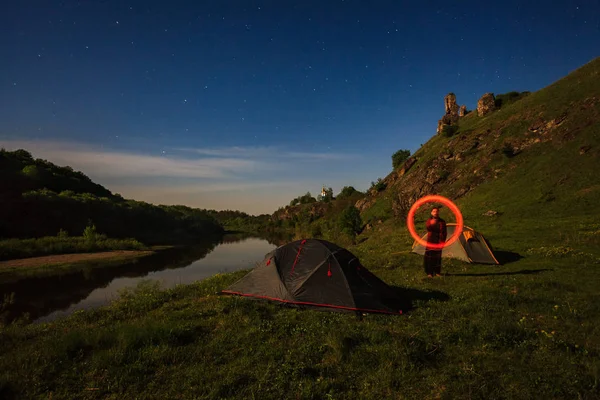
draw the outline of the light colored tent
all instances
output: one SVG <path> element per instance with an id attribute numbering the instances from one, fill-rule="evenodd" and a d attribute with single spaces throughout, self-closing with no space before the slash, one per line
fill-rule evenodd
<path id="1" fill-rule="evenodd" d="M 442 257 L 447 258 L 455 258 L 470 263 L 493 264 L 499 264 L 485 239 L 482 234 L 465 225 L 462 233 L 456 241 L 442 250 Z M 422 255 L 425 253 L 425 248 L 415 240 L 412 248 L 412 252 Z M 447 223 L 447 237 L 450 238 L 454 232 L 456 227 L 456 223 Z M 427 233 L 421 238 L 426 241 Z"/>

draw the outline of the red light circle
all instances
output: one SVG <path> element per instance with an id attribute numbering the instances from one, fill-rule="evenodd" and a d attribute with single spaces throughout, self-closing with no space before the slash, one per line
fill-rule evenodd
<path id="1" fill-rule="evenodd" d="M 449 199 L 439 195 L 428 195 L 419 199 L 414 203 L 409 212 L 407 218 L 407 226 L 411 235 L 416 241 L 427 249 L 437 250 L 441 250 L 445 247 L 455 242 L 459 237 L 462 232 L 464 226 L 462 214 L 456 205 Z M 415 229 L 414 222 L 414 217 L 418 208 L 425 204 L 434 202 L 441 203 L 449 208 L 455 216 L 457 225 L 453 234 L 445 243 L 429 243 L 419 237 Z"/>

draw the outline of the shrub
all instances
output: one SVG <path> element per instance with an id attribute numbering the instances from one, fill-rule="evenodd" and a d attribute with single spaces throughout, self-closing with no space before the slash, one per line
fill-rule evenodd
<path id="1" fill-rule="evenodd" d="M 338 195 L 337 197 L 342 199 L 351 197 L 352 195 L 356 193 L 361 193 L 352 186 L 344 186 Z"/>
<path id="2" fill-rule="evenodd" d="M 458 126 L 456 125 L 444 125 L 442 129 L 442 134 L 447 137 L 452 137 L 458 130 Z"/>
<path id="3" fill-rule="evenodd" d="M 410 155 L 410 151 L 408 150 L 403 149 L 396 151 L 392 156 L 392 160 L 393 168 L 395 169 L 399 167 L 407 160 Z"/>
<path id="4" fill-rule="evenodd" d="M 515 154 L 513 146 L 510 142 L 506 142 L 503 147 L 502 149 L 502 153 L 508 158 L 510 158 L 514 156 Z"/>
<path id="5" fill-rule="evenodd" d="M 362 225 L 362 221 L 359 210 L 353 205 L 346 208 L 341 214 L 338 221 L 339 229 L 343 232 L 353 237 L 361 231 Z"/>
<path id="6" fill-rule="evenodd" d="M 372 181 L 371 184 L 370 190 L 374 190 L 378 192 L 380 192 L 386 189 L 387 185 L 386 184 L 383 180 L 382 178 L 377 178 L 379 179 L 375 182 Z"/>
<path id="7" fill-rule="evenodd" d="M 528 91 L 520 92 L 516 91 L 513 91 L 495 96 L 495 104 L 496 108 L 501 108 L 501 107 L 515 102 L 525 97 L 531 93 Z"/>
<path id="8" fill-rule="evenodd" d="M 97 237 L 97 231 L 95 225 L 91 224 L 93 225 L 89 225 L 84 229 L 83 234 L 83 236 L 86 242 L 89 243 L 93 243 L 96 241 Z"/>
<path id="9" fill-rule="evenodd" d="M 36 179 L 36 180 L 40 178 L 40 172 L 37 166 L 33 165 L 26 165 L 22 170 L 22 174 L 31 179 Z"/>

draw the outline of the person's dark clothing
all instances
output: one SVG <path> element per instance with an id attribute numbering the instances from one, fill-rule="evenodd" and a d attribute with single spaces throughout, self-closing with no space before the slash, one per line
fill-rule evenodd
<path id="1" fill-rule="evenodd" d="M 427 235 L 427 243 L 438 244 L 446 241 L 447 233 L 447 228 L 445 220 L 431 217 L 426 221 Z M 428 275 L 441 274 L 441 266 L 442 250 L 436 250 L 426 247 L 425 251 L 424 262 L 425 271 Z"/>

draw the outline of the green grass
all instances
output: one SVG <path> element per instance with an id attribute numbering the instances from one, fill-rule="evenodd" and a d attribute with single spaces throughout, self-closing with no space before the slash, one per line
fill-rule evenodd
<path id="1" fill-rule="evenodd" d="M 109 307 L 75 313 L 71 317 L 47 324 L 33 325 L 12 324 L 0 330 L 0 394 L 6 398 L 20 397 L 85 398 L 249 398 L 274 399 L 295 398 L 374 399 L 385 398 L 597 398 L 600 394 L 600 293 L 600 271 L 576 253 L 558 257 L 526 253 L 528 242 L 515 249 L 526 257 L 504 266 L 469 265 L 455 261 L 444 262 L 445 278 L 430 280 L 423 277 L 421 257 L 413 254 L 393 255 L 389 253 L 405 250 L 412 242 L 402 230 L 393 229 L 392 219 L 372 230 L 362 243 L 351 248 L 367 267 L 399 290 L 407 290 L 416 308 L 401 317 L 366 315 L 360 320 L 353 315 L 287 308 L 271 303 L 215 294 L 245 274 L 246 270 L 214 277 L 199 283 L 162 291 L 149 282 L 129 291 Z M 499 238 L 491 243 L 503 249 L 511 241 Z"/>
<path id="2" fill-rule="evenodd" d="M 93 240 L 87 240 L 83 237 L 53 237 L 48 237 L 25 239 L 8 239 L 0 240 L 0 260 L 6 260 L 31 257 L 59 254 L 80 253 L 95 252 L 113 250 L 148 250 L 149 248 L 142 243 L 134 239 L 118 239 L 108 238 L 101 236 L 97 239 Z"/>

